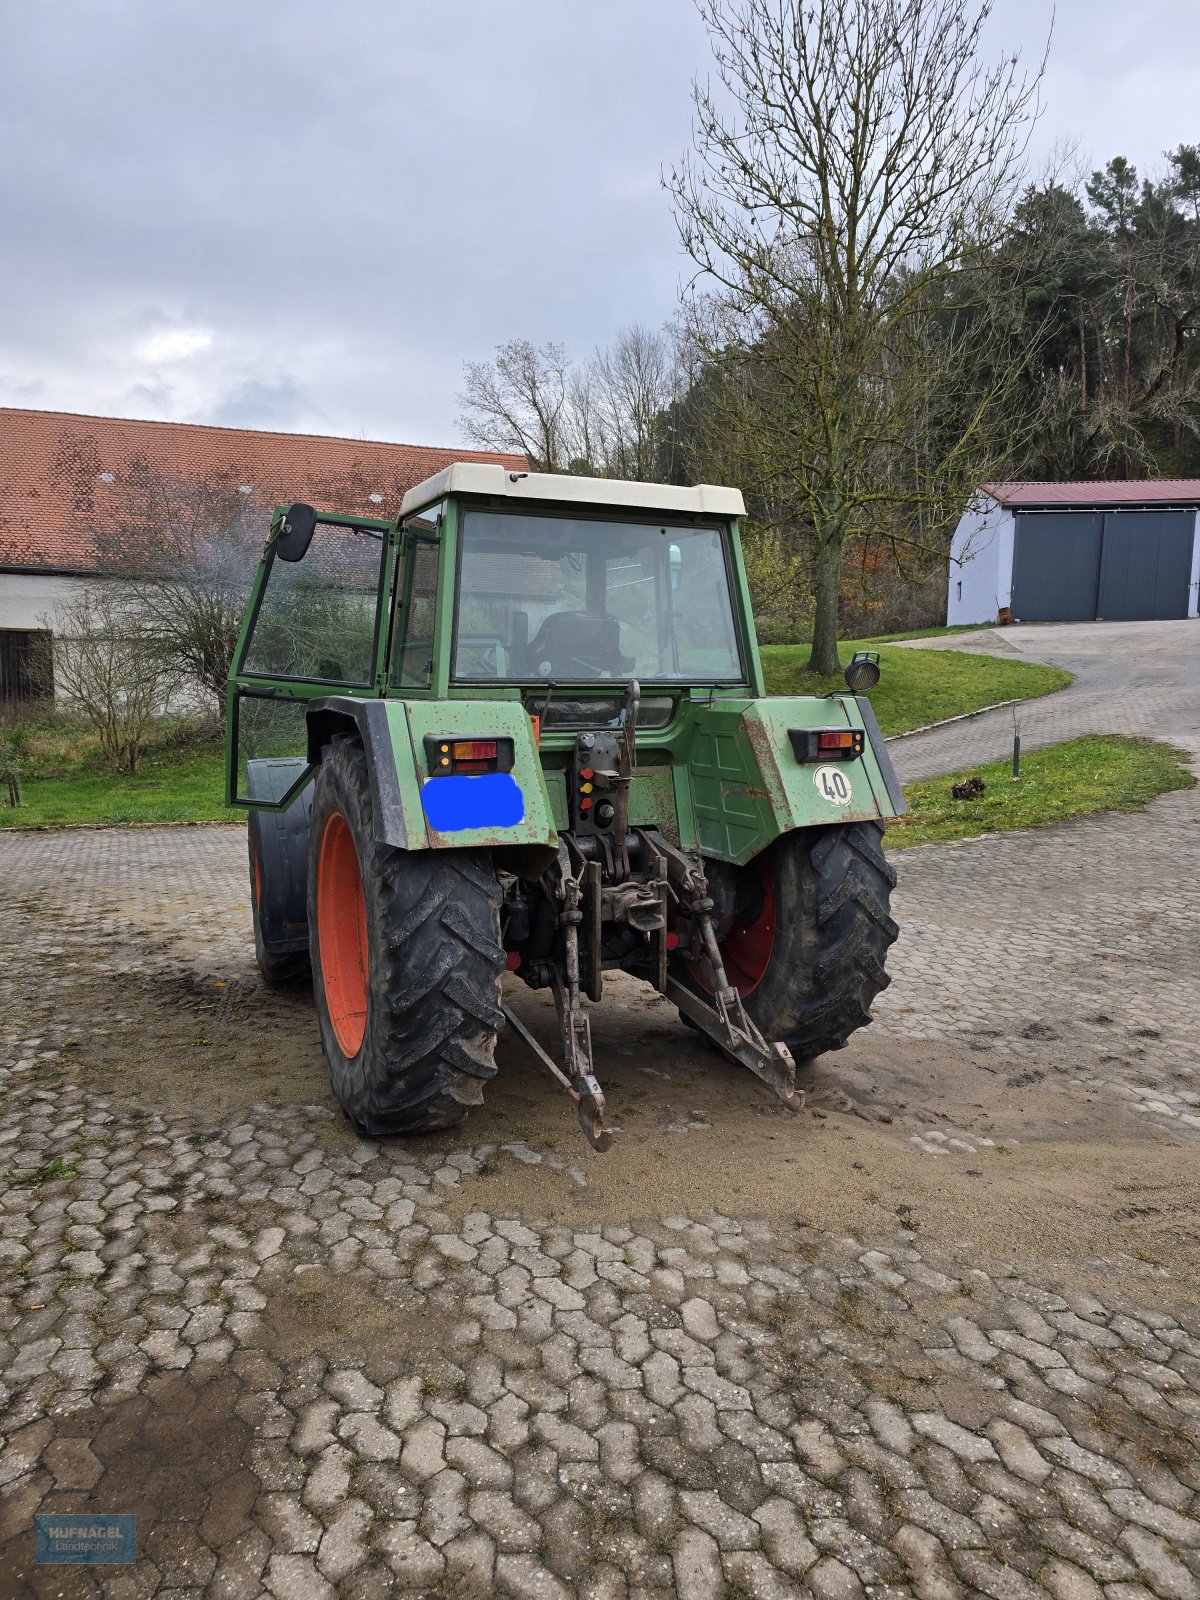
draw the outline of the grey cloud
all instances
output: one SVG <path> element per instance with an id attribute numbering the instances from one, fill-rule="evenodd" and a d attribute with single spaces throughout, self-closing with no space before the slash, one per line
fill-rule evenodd
<path id="1" fill-rule="evenodd" d="M 152 417 L 168 417 L 173 407 L 174 393 L 173 385 L 161 381 L 134 383 L 124 393 L 122 410 L 133 415 L 148 415 Z"/>
<path id="2" fill-rule="evenodd" d="M 191 417 L 192 421 L 207 422 L 223 426 L 267 429 L 281 431 L 301 430 L 307 425 L 305 420 L 312 412 L 311 404 L 296 381 L 288 376 L 272 380 L 250 379 L 239 384 L 227 394 L 217 397 L 204 415 Z"/>

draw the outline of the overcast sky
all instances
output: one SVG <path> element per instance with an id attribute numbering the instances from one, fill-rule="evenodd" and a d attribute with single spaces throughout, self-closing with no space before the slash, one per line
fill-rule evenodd
<path id="1" fill-rule="evenodd" d="M 75 0 L 0 0 L 0 404 L 443 444 L 462 443 L 457 399 L 464 360 L 486 358 L 503 338 L 558 339 L 582 355 L 632 321 L 656 325 L 670 317 L 684 269 L 659 174 L 689 143 L 691 78 L 708 70 L 707 38 L 688 0 Z M 1035 160 L 1064 138 L 1076 141 L 1088 171 L 1118 152 L 1151 171 L 1167 148 L 1200 141 L 1200 12 L 1193 0 L 1060 0 Z M 1050 7 L 1039 0 L 995 0 L 994 46 L 1039 55 Z"/>

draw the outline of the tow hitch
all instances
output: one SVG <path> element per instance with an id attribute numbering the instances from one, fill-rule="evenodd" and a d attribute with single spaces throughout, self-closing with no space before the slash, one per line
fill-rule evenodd
<path id="1" fill-rule="evenodd" d="M 728 981 L 712 921 L 713 906 L 701 861 L 685 856 L 656 833 L 636 828 L 629 830 L 644 877 L 602 886 L 599 864 L 586 858 L 569 835 L 561 843 L 557 862 L 542 881 L 552 887 L 565 954 L 561 972 L 556 962 L 545 965 L 539 982 L 552 988 L 558 1019 L 564 1066 L 559 1066 L 506 1004 L 503 1008 L 506 1019 L 576 1105 L 581 1131 L 599 1153 L 611 1149 L 615 1133 L 604 1124 L 605 1098 L 594 1072 L 589 1018 L 582 1004 L 582 992 L 598 1002 L 602 993 L 601 924 L 626 924 L 652 945 L 653 985 L 733 1058 L 770 1086 L 785 1104 L 800 1110 L 805 1096 L 795 1089 L 795 1064 L 785 1044 L 768 1042 L 747 1014 L 737 989 Z M 691 957 L 709 969 L 713 991 L 711 1004 L 668 972 L 668 897 L 673 896 L 690 917 L 692 929 Z M 584 935 L 581 966 L 581 929 Z"/>
<path id="2" fill-rule="evenodd" d="M 553 964 L 548 972 L 557 1012 L 566 1072 L 561 1069 L 508 1007 L 502 1006 L 506 1018 L 576 1105 L 581 1129 L 593 1148 L 602 1153 L 612 1147 L 614 1133 L 604 1125 L 605 1098 L 592 1069 L 590 1021 L 581 1001 L 580 980 L 579 931 L 584 918 L 582 876 L 575 869 L 567 842 L 562 842 L 556 866 L 544 877 L 553 883 L 565 945 L 565 978 Z"/>

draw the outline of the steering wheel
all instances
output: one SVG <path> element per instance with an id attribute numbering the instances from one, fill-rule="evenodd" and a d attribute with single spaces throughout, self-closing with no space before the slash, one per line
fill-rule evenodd
<path id="1" fill-rule="evenodd" d="M 504 675 L 502 666 L 504 647 L 504 641 L 498 637 L 486 636 L 482 638 L 460 638 L 459 642 L 457 670 L 462 674 L 474 678 L 488 678 Z"/>

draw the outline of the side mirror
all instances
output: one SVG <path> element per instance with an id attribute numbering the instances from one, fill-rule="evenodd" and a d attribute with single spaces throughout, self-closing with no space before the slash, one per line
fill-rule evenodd
<path id="1" fill-rule="evenodd" d="M 317 521 L 317 512 L 313 506 L 303 503 L 295 503 L 290 507 L 283 520 L 276 540 L 275 549 L 279 559 L 292 563 L 301 561 L 307 552 L 314 534 Z"/>

